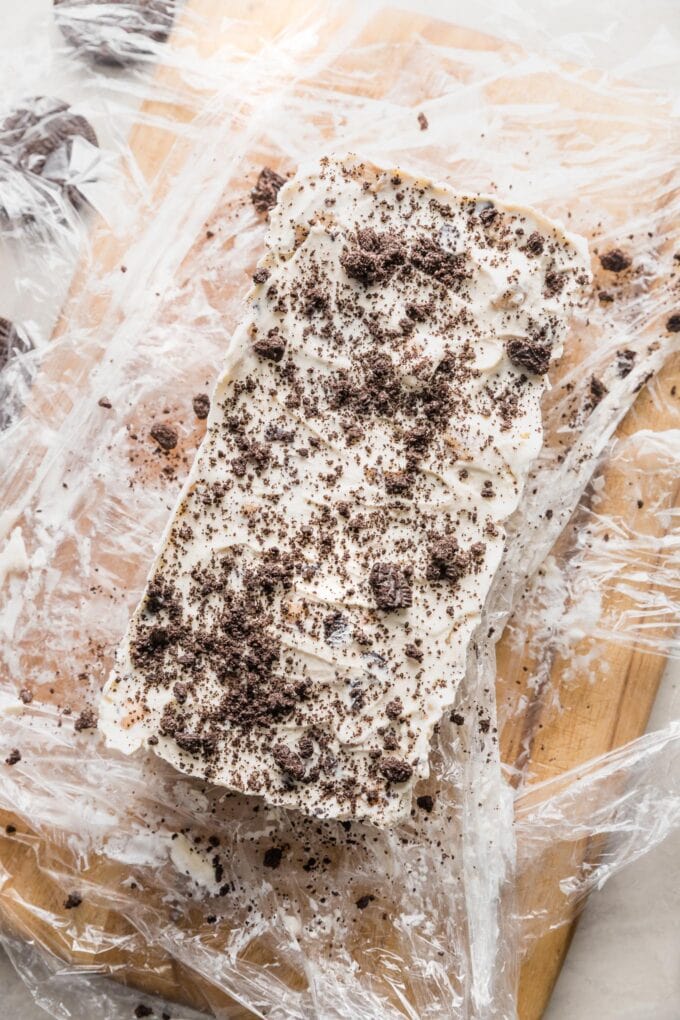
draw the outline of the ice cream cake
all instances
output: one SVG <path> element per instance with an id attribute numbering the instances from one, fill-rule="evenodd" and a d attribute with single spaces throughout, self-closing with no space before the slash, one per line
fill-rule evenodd
<path id="1" fill-rule="evenodd" d="M 186 773 L 320 817 L 367 819 L 378 825 L 395 824 L 408 813 L 415 783 L 426 775 L 433 728 L 456 697 L 468 650 L 504 547 L 504 523 L 518 505 L 527 474 L 542 444 L 541 396 L 590 272 L 586 243 L 533 210 L 470 194 L 353 158 L 323 160 L 281 187 L 241 324 L 232 339 L 211 402 L 207 431 L 160 546 L 101 702 L 100 723 L 108 744 L 129 754 L 144 745 Z"/>

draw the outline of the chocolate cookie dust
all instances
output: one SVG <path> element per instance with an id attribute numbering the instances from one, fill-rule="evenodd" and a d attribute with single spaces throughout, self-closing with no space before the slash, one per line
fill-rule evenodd
<path id="1" fill-rule="evenodd" d="M 168 39 L 173 23 L 176 5 L 175 0 L 53 0 L 55 21 L 64 38 L 82 55 L 101 65 L 119 67 L 132 63 L 150 53 L 148 42 L 163 43 Z"/>
<path id="2" fill-rule="evenodd" d="M 429 126 L 429 122 L 425 114 L 422 111 L 418 113 L 417 119 L 421 131 L 427 130 Z"/>
<path id="3" fill-rule="evenodd" d="M 81 205 L 84 199 L 73 179 L 72 157 L 75 140 L 80 137 L 91 146 L 98 147 L 97 136 L 91 124 L 81 115 L 72 113 L 69 104 L 60 100 L 46 97 L 37 97 L 26 100 L 0 123 L 0 174 L 3 163 L 28 175 L 36 175 L 59 186 L 74 206 Z M 10 216 L 9 211 L 5 209 L 5 215 Z"/>
<path id="4" fill-rule="evenodd" d="M 256 210 L 260 213 L 266 214 L 275 206 L 280 188 L 286 183 L 286 179 L 268 167 L 264 167 L 259 174 L 255 187 L 251 190 L 251 200 Z"/>
<path id="5" fill-rule="evenodd" d="M 428 775 L 430 741 L 438 720 L 454 702 L 471 638 L 504 547 L 503 523 L 517 506 L 526 474 L 542 442 L 540 403 L 549 361 L 559 355 L 569 313 L 588 282 L 587 255 L 561 229 L 534 213 L 349 160 L 321 162 L 320 169 L 287 182 L 270 217 L 268 250 L 214 396 L 211 422 L 103 695 L 99 722 L 109 744 L 127 752 L 146 745 L 180 769 L 231 788 L 328 818 L 366 818 L 385 826 L 408 815 L 415 782 Z"/>

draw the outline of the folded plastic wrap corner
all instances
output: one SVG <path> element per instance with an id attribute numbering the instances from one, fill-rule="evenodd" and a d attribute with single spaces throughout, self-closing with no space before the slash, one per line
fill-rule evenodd
<path id="1" fill-rule="evenodd" d="M 3 218 L 3 263 L 12 266 L 12 308 L 0 309 L 33 348 L 13 346 L 0 389 L 21 386 L 0 439 L 0 875 L 0 936 L 33 993 L 55 1016 L 143 1016 L 152 992 L 218 1015 L 361 1017 L 514 1016 L 523 955 L 570 923 L 588 891 L 661 839 L 678 822 L 677 727 L 640 737 L 664 660 L 678 657 L 677 465 L 680 416 L 677 395 L 677 202 L 672 99 L 565 62 L 565 41 L 552 37 L 547 55 L 410 13 L 345 6 L 246 5 L 229 18 L 209 0 L 189 1 L 176 14 L 168 42 L 151 39 L 142 60 L 108 73 L 99 61 L 77 63 L 88 85 L 74 87 L 71 43 L 37 42 L 4 114 L 43 92 L 39 69 L 63 66 L 60 97 L 97 129 L 99 162 L 82 133 L 61 154 L 89 203 L 73 203 L 59 181 L 10 166 L 17 216 Z M 496 524 L 506 531 L 456 650 L 456 673 L 423 730 L 400 723 L 411 693 L 388 697 L 378 656 L 370 666 L 376 684 L 342 700 L 343 722 L 368 714 L 377 691 L 387 713 L 380 741 L 419 741 L 419 766 L 388 825 L 357 819 L 350 808 L 324 820 L 220 785 L 194 768 L 177 769 L 150 748 L 126 755 L 107 747 L 95 724 L 103 690 L 187 479 L 203 472 L 227 377 L 207 404 L 245 312 L 289 267 L 265 252 L 267 201 L 255 184 L 264 165 L 286 178 L 325 155 L 358 152 L 376 166 L 397 167 L 463 195 L 490 195 L 492 208 L 533 207 L 538 227 L 557 220 L 588 241 L 593 280 L 544 382 L 534 373 L 507 415 L 510 426 L 528 392 L 543 421 L 543 447 Z M 433 583 L 470 593 L 476 579 L 471 535 L 435 550 Z M 329 493 L 338 480 L 333 459 L 364 451 L 365 411 L 349 393 L 327 469 Z M 409 575 L 380 570 L 361 598 L 418 600 L 424 561 Z M 318 452 L 277 419 L 271 441 L 278 459 L 300 458 L 299 499 Z M 78 238 L 81 260 L 59 327 L 50 338 L 33 309 L 70 276 Z M 373 474 L 398 504 L 420 483 L 415 463 Z M 395 323 L 364 309 L 365 333 L 396 360 Z M 436 342 L 414 309 L 405 334 Z M 333 656 L 347 631 L 342 620 L 327 620 Z M 418 393 L 426 363 L 398 369 Z M 242 477 L 258 479 L 258 450 L 247 449 Z M 50 230 L 33 230 L 33 211 L 50 207 Z M 509 19 L 496 30 L 515 40 L 526 27 Z M 199 518 L 209 524 L 215 493 L 206 491 Z M 385 563 L 394 565 L 393 532 L 384 532 Z M 378 655 L 391 661 L 399 642 L 392 634 Z M 286 316 L 260 300 L 259 314 Z M 272 377 L 286 365 L 264 357 Z M 310 256 L 302 235 L 294 259 Z"/>

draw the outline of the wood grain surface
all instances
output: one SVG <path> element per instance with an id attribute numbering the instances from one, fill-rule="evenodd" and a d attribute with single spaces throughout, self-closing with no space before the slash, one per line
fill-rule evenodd
<path id="1" fill-rule="evenodd" d="M 499 703 L 524 696 L 529 703 L 525 713 L 510 713 L 501 738 L 503 760 L 512 766 L 529 767 L 531 775 L 539 780 L 557 776 L 636 737 L 644 731 L 665 664 L 663 657 L 619 644 L 602 643 L 596 663 L 581 674 L 555 653 L 550 665 L 551 690 L 557 692 L 564 711 L 557 713 L 527 681 L 537 665 L 529 649 L 523 657 L 506 637 L 498 647 Z M 163 952 L 142 945 L 141 938 L 117 912 L 99 907 L 95 897 L 82 904 L 79 921 L 109 933 L 116 947 L 102 956 L 83 934 L 76 954 L 66 928 L 54 927 L 49 917 L 62 914 L 63 889 L 48 880 L 50 855 L 59 852 L 25 831 L 20 842 L 0 835 L 0 875 L 12 876 L 12 896 L 0 895 L 0 919 L 18 935 L 35 941 L 55 956 L 78 965 L 105 972 L 140 989 L 204 1009 L 222 1007 L 235 1017 L 248 1015 L 239 1005 L 230 1004 Z M 538 1020 L 543 1013 L 569 944 L 576 918 L 566 917 L 564 924 L 535 941 L 520 970 L 519 1009 L 521 1020 Z M 419 35 L 455 49 L 498 49 L 504 44 L 468 30 L 433 22 L 424 16 L 403 13 L 376 17 L 367 28 L 364 39 L 403 44 Z M 291 17 L 306 10 L 308 3 L 247 2 L 228 2 L 229 18 L 239 17 L 237 31 L 230 20 L 231 40 L 243 53 L 256 51 L 281 31 Z M 107 295 L 88 305 L 85 321 L 80 303 L 90 277 L 117 265 L 126 246 L 126 238 L 115 240 L 102 226 L 95 231 L 90 259 L 77 275 L 57 329 L 57 337 L 65 331 L 76 312 L 87 325 L 95 326 L 107 312 Z M 161 201 L 165 180 L 186 154 L 172 149 L 173 138 L 166 132 L 140 123 L 129 140 L 139 167 Z M 573 862 L 573 846 L 568 863 L 560 846 L 547 854 L 540 872 L 525 880 L 519 892 L 526 909 L 558 901 L 557 880 Z M 183 16 L 194 28 L 198 17 L 203 27 L 200 38 L 206 57 L 222 40 L 225 0 L 188 0 Z M 666 423 L 664 406 L 646 388 L 620 427 L 621 437 L 641 428 L 660 429 Z M 600 511 L 627 514 L 632 526 L 643 526 L 644 510 L 631 511 L 615 471 L 605 471 Z M 408 45 L 395 45 L 377 80 L 358 84 L 356 89 L 376 95 L 386 93 L 409 61 Z M 55 425 L 70 408 L 55 406 L 50 392 L 36 385 L 32 414 L 43 414 Z M 88 377 L 96 352 L 89 349 L 68 364 L 75 389 Z M 113 864 L 103 859 L 93 864 L 88 880 L 110 882 Z M 657 385 L 669 390 L 680 380 L 678 361 L 665 367 Z M 45 374 L 64 372 L 61 349 L 45 359 Z M 600 847 L 586 843 L 577 850 L 583 861 L 594 859 Z M 43 905 L 46 914 L 42 922 L 27 904 Z M 564 83 L 544 81 L 546 92 L 565 88 Z M 173 113 L 179 121 L 192 114 L 179 105 Z M 142 112 L 153 114 L 157 108 L 148 102 Z M 615 591 L 605 594 L 606 599 L 624 599 Z M 666 495 L 671 503 L 677 503 L 678 491 Z M 166 69 L 157 72 L 161 80 L 173 73 Z M 27 484 L 28 476 L 17 478 L 16 485 Z"/>

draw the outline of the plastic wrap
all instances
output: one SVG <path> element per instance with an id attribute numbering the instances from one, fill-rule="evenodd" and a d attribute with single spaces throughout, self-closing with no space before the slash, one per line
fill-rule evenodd
<path id="1" fill-rule="evenodd" d="M 678 589 L 677 480 L 680 410 L 668 365 L 679 337 L 665 325 L 677 307 L 677 122 L 672 99 L 588 68 L 588 39 L 521 48 L 521 20 L 497 26 L 512 42 L 440 25 L 426 16 L 369 5 L 236 5 L 221 17 L 203 0 L 177 12 L 170 44 L 148 37 L 131 52 L 128 30 L 105 27 L 118 69 L 46 31 L 3 75 L 6 111 L 42 91 L 46 73 L 96 131 L 99 146 L 71 153 L 65 172 L 83 201 L 55 182 L 11 165 L 0 183 L 0 197 L 18 211 L 3 220 L 3 261 L 15 284 L 13 306 L 35 348 L 16 351 L 2 377 L 13 393 L 12 423 L 0 436 L 2 499 L 0 510 L 0 752 L 21 759 L 0 769 L 0 808 L 9 828 L 2 839 L 0 906 L 12 957 L 39 1001 L 56 1016 L 124 1016 L 135 998 L 95 978 L 102 973 L 229 1017 L 243 1007 L 267 1017 L 512 1017 L 521 956 L 540 934 L 569 921 L 588 891 L 659 840 L 679 821 L 678 730 L 673 725 L 555 777 L 522 752 L 509 759 L 499 735 L 539 706 L 556 727 L 569 714 L 556 685 L 579 685 L 611 647 L 634 648 L 642 658 L 677 657 Z M 184 777 L 158 760 L 107 752 L 82 711 L 94 707 L 158 540 L 203 432 L 191 399 L 211 387 L 262 246 L 265 224 L 248 197 L 263 164 L 287 173 L 322 154 L 348 152 L 535 206 L 589 238 L 596 277 L 591 302 L 575 327 L 545 403 L 546 445 L 508 535 L 506 554 L 470 653 L 468 675 L 451 718 L 443 719 L 432 753 L 433 776 L 417 793 L 435 796 L 432 812 L 418 808 L 400 829 L 316 822 Z M 52 340 L 40 309 L 56 286 L 64 289 L 79 264 L 62 319 Z M 156 421 L 171 422 L 180 435 L 176 451 L 162 455 L 147 436 Z M 596 253 L 622 247 L 633 263 L 622 275 L 601 269 Z M 504 667 L 526 661 L 527 684 L 515 690 Z M 645 386 L 623 432 L 614 432 Z"/>

